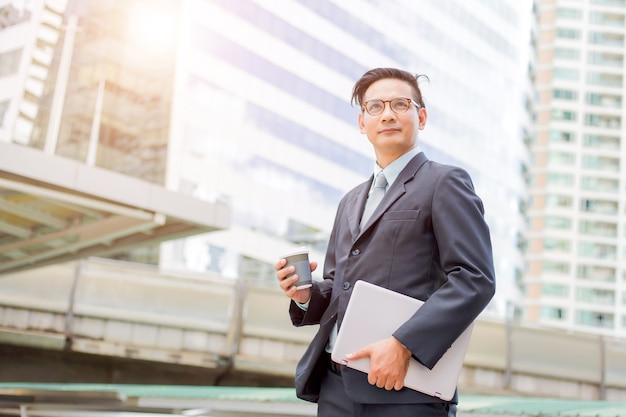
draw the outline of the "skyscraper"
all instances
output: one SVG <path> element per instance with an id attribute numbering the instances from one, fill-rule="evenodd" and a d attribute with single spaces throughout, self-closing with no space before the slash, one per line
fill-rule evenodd
<path id="1" fill-rule="evenodd" d="M 369 143 L 358 131 L 355 120 L 358 110 L 349 106 L 352 83 L 371 66 L 397 66 L 430 76 L 430 81 L 422 84 L 430 119 L 419 141 L 430 158 L 463 166 L 470 171 L 485 205 L 494 241 L 501 303 L 517 296 L 515 287 L 524 265 L 517 239 L 524 233 L 523 203 L 527 195 L 522 175 L 530 158 L 524 143 L 529 121 L 525 105 L 530 96 L 526 81 L 528 29 L 525 13 L 531 12 L 526 2 L 397 1 L 390 8 L 388 2 L 366 1 L 188 1 L 181 19 L 182 37 L 178 65 L 178 107 L 183 103 L 190 110 L 175 112 L 177 152 L 170 155 L 168 174 L 171 184 L 202 196 L 230 201 L 234 209 L 235 224 L 231 230 L 178 242 L 166 261 L 202 268 L 222 268 L 224 273 L 253 275 L 273 282 L 273 264 L 277 255 L 292 245 L 306 245 L 319 250 L 315 256 L 320 262 L 338 199 L 348 190 L 369 176 L 374 162 Z"/>
<path id="2" fill-rule="evenodd" d="M 422 86 L 429 116 L 426 130 L 420 135 L 420 146 L 432 160 L 460 165 L 469 171 L 483 200 L 492 234 L 499 290 L 491 310 L 503 312 L 507 301 L 519 297 L 517 286 L 524 267 L 521 243 L 526 226 L 524 209 L 527 193 L 524 177 L 530 158 L 525 144 L 529 135 L 527 64 L 529 2 L 525 1 L 451 0 L 422 1 L 330 0 L 192 0 L 170 1 L 123 0 L 102 2 L 84 0 L 68 4 L 64 27 L 56 41 L 53 68 L 40 101 L 40 111 L 28 118 L 28 128 L 23 132 L 7 121 L 7 140 L 42 149 L 53 142 L 55 153 L 160 184 L 172 190 L 206 200 L 227 203 L 232 208 L 233 221 L 230 229 L 167 243 L 143 256 L 169 269 L 211 270 L 229 277 L 274 282 L 273 264 L 280 253 L 302 244 L 312 248 L 314 258 L 321 262 L 336 206 L 343 193 L 370 176 L 375 159 L 366 138 L 357 132 L 357 110 L 349 104 L 353 83 L 371 67 L 395 66 L 430 77 Z M 62 114 L 56 114 L 53 102 L 64 104 Z"/>
<path id="3" fill-rule="evenodd" d="M 540 3 L 540 18 L 536 85 L 538 96 L 536 126 L 536 139 L 533 145 L 532 196 L 528 258 L 529 271 L 526 281 L 526 319 L 567 329 L 582 329 L 603 334 L 626 335 L 626 247 L 623 240 L 626 233 L 624 189 L 626 182 L 623 118 L 624 114 L 624 45 L 626 4 L 623 0 L 587 0 L 581 1 L 545 0 Z"/>

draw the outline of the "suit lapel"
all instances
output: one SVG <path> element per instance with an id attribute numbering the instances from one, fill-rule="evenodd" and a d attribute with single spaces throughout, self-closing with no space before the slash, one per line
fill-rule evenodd
<path id="1" fill-rule="evenodd" d="M 357 198 L 360 205 L 357 211 L 358 215 L 351 215 L 350 226 L 353 235 L 357 238 L 368 229 L 388 210 L 390 206 L 406 192 L 406 183 L 412 180 L 416 175 L 418 171 L 423 165 L 428 160 L 423 152 L 419 152 L 416 156 L 412 158 L 404 169 L 400 173 L 379 204 L 368 221 L 364 226 L 362 230 L 359 231 L 360 214 L 362 214 L 369 189 L 367 188 L 360 190 Z M 352 217 L 356 217 L 356 230 L 354 227 Z M 371 184 L 373 176 L 367 184 Z"/>
<path id="2" fill-rule="evenodd" d="M 354 197 L 347 207 L 349 227 L 354 242 L 360 233 L 360 221 L 362 213 L 363 213 L 369 189 L 373 180 L 373 174 L 368 181 L 360 185 L 358 190 Z"/>

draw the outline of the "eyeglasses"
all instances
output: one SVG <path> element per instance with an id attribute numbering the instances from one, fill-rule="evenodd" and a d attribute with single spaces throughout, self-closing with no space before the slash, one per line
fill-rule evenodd
<path id="1" fill-rule="evenodd" d="M 369 115 L 375 116 L 379 115 L 383 113 L 385 107 L 385 103 L 390 103 L 390 107 L 393 112 L 397 114 L 404 113 L 410 108 L 410 103 L 413 103 L 414 106 L 419 109 L 420 105 L 410 98 L 405 98 L 401 97 L 399 98 L 395 98 L 386 101 L 378 99 L 370 100 L 364 103 L 363 107 Z"/>

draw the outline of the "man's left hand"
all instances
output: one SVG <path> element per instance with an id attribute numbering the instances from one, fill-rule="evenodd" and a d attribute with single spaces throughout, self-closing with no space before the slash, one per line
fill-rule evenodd
<path id="1" fill-rule="evenodd" d="M 394 337 L 392 336 L 369 345 L 346 356 L 346 360 L 349 361 L 369 357 L 371 362 L 371 366 L 368 375 L 368 382 L 372 385 L 389 390 L 393 389 L 398 390 L 402 389 L 408 368 L 411 352 Z"/>

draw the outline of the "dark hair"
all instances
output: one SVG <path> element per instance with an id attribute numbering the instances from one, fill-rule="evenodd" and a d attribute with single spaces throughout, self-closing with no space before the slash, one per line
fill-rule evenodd
<path id="1" fill-rule="evenodd" d="M 373 83 L 382 79 L 396 79 L 407 82 L 411 87 L 413 91 L 413 100 L 420 105 L 421 108 L 425 108 L 420 88 L 419 89 L 418 82 L 421 77 L 428 79 L 426 75 L 421 74 L 413 75 L 406 71 L 394 68 L 376 68 L 368 71 L 356 82 L 353 89 L 351 103 L 361 106 L 363 103 L 363 98 L 366 91 Z"/>

